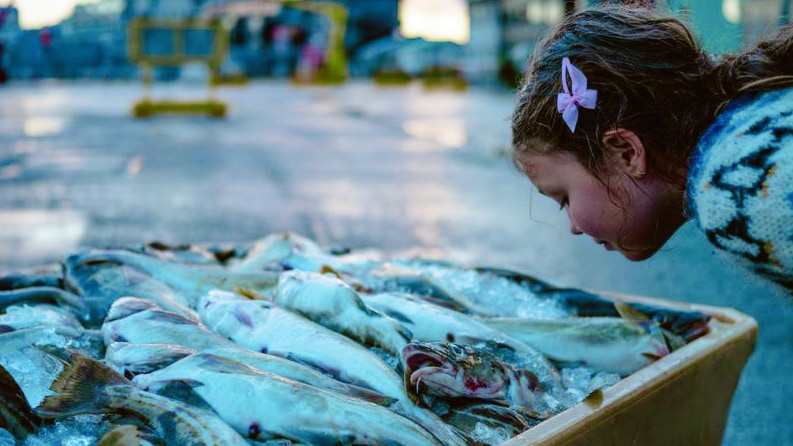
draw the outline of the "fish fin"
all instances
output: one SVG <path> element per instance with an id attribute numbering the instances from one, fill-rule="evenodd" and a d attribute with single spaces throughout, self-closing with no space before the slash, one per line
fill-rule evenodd
<path id="1" fill-rule="evenodd" d="M 604 400 L 604 396 L 602 388 L 597 388 L 584 398 L 583 402 L 587 405 L 593 408 L 598 408 L 603 404 Z"/>
<path id="2" fill-rule="evenodd" d="M 482 403 L 469 406 L 460 410 L 482 417 L 490 418 L 515 427 L 518 431 L 523 431 L 531 427 L 531 425 L 526 418 L 533 419 L 536 417 L 530 417 L 523 411 L 517 410 L 517 406 L 502 406 L 497 404 L 487 403 Z"/>
<path id="3" fill-rule="evenodd" d="M 632 322 L 644 325 L 650 324 L 652 321 L 649 316 L 626 303 L 619 301 L 615 301 L 614 306 L 619 315 L 624 319 Z"/>
<path id="4" fill-rule="evenodd" d="M 141 444 L 141 433 L 136 425 L 123 425 L 115 428 L 103 435 L 95 446 L 131 445 L 135 445 L 137 446 Z"/>
<path id="5" fill-rule="evenodd" d="M 525 407 L 515 406 L 511 406 L 515 411 L 531 419 L 544 420 L 551 417 L 554 414 L 549 410 L 539 412 L 535 410 Z"/>
<path id="6" fill-rule="evenodd" d="M 82 413 L 101 413 L 101 393 L 103 388 L 113 385 L 131 385 L 129 381 L 107 366 L 79 352 L 74 352 L 63 370 L 53 383 L 50 390 L 57 394 L 46 397 L 36 410 L 39 415 L 45 418 L 59 418 Z"/>
<path id="7" fill-rule="evenodd" d="M 63 348 L 57 347 L 53 345 L 34 345 L 33 347 L 60 361 L 64 365 L 69 362 L 73 355 L 74 351 Z"/>
<path id="8" fill-rule="evenodd" d="M 388 309 L 384 308 L 381 309 L 382 313 L 400 322 L 412 324 L 415 322 L 411 319 L 406 315 L 400 312 L 393 309 Z"/>
<path id="9" fill-rule="evenodd" d="M 192 356 L 196 361 L 200 361 L 200 366 L 208 370 L 224 373 L 228 373 L 254 375 L 260 375 L 262 372 L 252 367 L 234 360 L 219 356 L 207 353 L 200 353 Z M 182 381 L 187 382 L 190 380 L 179 380 Z"/>
<path id="10" fill-rule="evenodd" d="M 341 273 L 334 268 L 329 265 L 325 264 L 322 264 L 321 269 L 320 267 L 319 273 L 323 275 L 330 274 L 334 276 L 338 279 L 342 279 L 342 277 Z"/>
<path id="11" fill-rule="evenodd" d="M 267 297 L 260 293 L 256 291 L 249 288 L 243 287 L 238 285 L 234 287 L 234 292 L 251 300 L 262 301 L 272 301 L 272 299 Z"/>
<path id="12" fill-rule="evenodd" d="M 6 422 L 4 417 L 0 418 L 0 426 L 8 429 L 14 437 L 20 440 L 35 432 L 42 424 L 42 420 L 31 408 L 22 390 L 17 382 L 11 374 L 0 364 L 0 396 L 3 402 L 4 411 L 9 410 L 12 414 L 19 415 L 11 422 Z"/>
<path id="13" fill-rule="evenodd" d="M 362 387 L 352 384 L 344 383 L 351 396 L 385 407 L 388 407 L 397 402 L 398 398 L 391 397 L 374 390 Z"/>
<path id="14" fill-rule="evenodd" d="M 666 342 L 668 347 L 669 347 L 670 351 L 674 351 L 686 345 L 686 339 L 682 336 L 676 334 L 668 330 L 659 327 L 660 332 Z"/>
<path id="15" fill-rule="evenodd" d="M 204 384 L 198 381 L 186 379 L 185 380 L 167 381 L 158 383 L 155 393 L 162 396 L 185 403 L 191 406 L 197 407 L 201 409 L 212 411 L 212 407 L 194 390 L 204 385 Z"/>
<path id="16" fill-rule="evenodd" d="M 167 311 L 161 310 L 150 310 L 151 314 L 150 319 L 156 321 L 164 322 L 173 324 L 184 325 L 196 325 L 196 322 L 178 314 Z"/>

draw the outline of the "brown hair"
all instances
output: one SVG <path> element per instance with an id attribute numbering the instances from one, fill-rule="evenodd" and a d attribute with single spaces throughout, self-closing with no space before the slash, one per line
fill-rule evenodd
<path id="1" fill-rule="evenodd" d="M 603 132 L 620 127 L 630 129 L 641 138 L 648 157 L 648 169 L 676 183 L 686 180 L 675 175 L 676 167 L 686 165 L 697 141 L 724 105 L 740 93 L 793 84 L 793 24 L 783 28 L 778 35 L 740 54 L 724 56 L 717 62 L 705 54 L 687 26 L 680 20 L 640 6 L 612 6 L 587 9 L 568 16 L 539 43 L 529 64 L 523 85 L 519 91 L 512 122 L 513 138 L 513 161 L 519 166 L 520 155 L 527 153 L 546 153 L 563 150 L 571 154 L 598 178 L 603 178 L 605 153 L 601 143 Z M 573 65 L 580 69 L 588 79 L 588 88 L 598 91 L 597 105 L 594 110 L 580 108 L 578 123 L 574 133 L 568 129 L 556 107 L 557 94 L 562 91 L 561 66 L 563 57 L 569 57 Z"/>

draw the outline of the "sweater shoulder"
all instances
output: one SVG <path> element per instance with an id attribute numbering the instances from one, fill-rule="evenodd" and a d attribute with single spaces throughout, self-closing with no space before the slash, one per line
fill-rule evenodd
<path id="1" fill-rule="evenodd" d="M 774 278 L 777 282 L 788 281 L 793 287 L 793 87 L 751 95 L 746 95 L 731 103 L 718 117 L 701 139 L 689 166 L 688 194 L 689 211 L 713 245 L 743 261 L 762 274 Z"/>

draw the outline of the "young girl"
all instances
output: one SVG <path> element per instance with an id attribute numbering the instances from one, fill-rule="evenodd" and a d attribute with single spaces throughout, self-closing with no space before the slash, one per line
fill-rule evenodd
<path id="1" fill-rule="evenodd" d="M 538 46 L 528 68 L 513 117 L 513 161 L 541 193 L 555 199 L 568 214 L 573 234 L 586 234 L 610 250 L 616 250 L 633 261 L 651 257 L 689 217 L 695 219 L 713 245 L 746 263 L 751 269 L 789 288 L 793 288 L 793 25 L 781 29 L 778 35 L 743 53 L 715 58 L 704 53 L 684 23 L 642 7 L 609 6 L 582 11 L 566 18 Z"/>

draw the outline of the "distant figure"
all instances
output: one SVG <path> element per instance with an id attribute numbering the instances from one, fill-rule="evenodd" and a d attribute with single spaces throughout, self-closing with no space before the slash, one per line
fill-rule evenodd
<path id="1" fill-rule="evenodd" d="M 232 64 L 240 71 L 246 74 L 248 73 L 248 45 L 250 38 L 248 26 L 248 20 L 244 17 L 239 17 L 230 32 L 230 45 L 229 54 Z"/>
<path id="2" fill-rule="evenodd" d="M 39 31 L 39 39 L 42 51 L 42 73 L 41 77 L 47 77 L 53 73 L 55 58 L 52 47 L 53 37 L 52 30 L 46 26 Z"/>
<path id="3" fill-rule="evenodd" d="M 760 275 L 793 290 L 793 24 L 780 29 L 776 35 L 739 54 L 714 57 L 704 53 L 690 29 L 679 20 L 639 6 L 601 6 L 569 15 L 540 42 L 529 64 L 513 117 L 513 162 L 543 194 L 553 198 L 568 214 L 572 234 L 586 234 L 609 250 L 615 250 L 632 260 L 643 260 L 653 256 L 686 221 L 694 218 L 714 247 Z"/>
<path id="4" fill-rule="evenodd" d="M 5 71 L 4 62 L 5 48 L 4 44 L 0 41 L 0 85 L 7 83 L 8 79 L 8 75 L 6 69 Z"/>
<path id="5" fill-rule="evenodd" d="M 230 44 L 234 46 L 243 46 L 248 44 L 249 36 L 249 32 L 248 27 L 247 18 L 243 17 L 239 17 L 236 22 L 230 33 Z"/>
<path id="6" fill-rule="evenodd" d="M 273 29 L 272 35 L 273 75 L 277 77 L 286 77 L 291 74 L 295 66 L 296 52 L 293 43 L 293 35 L 295 31 L 295 27 L 278 23 Z"/>

